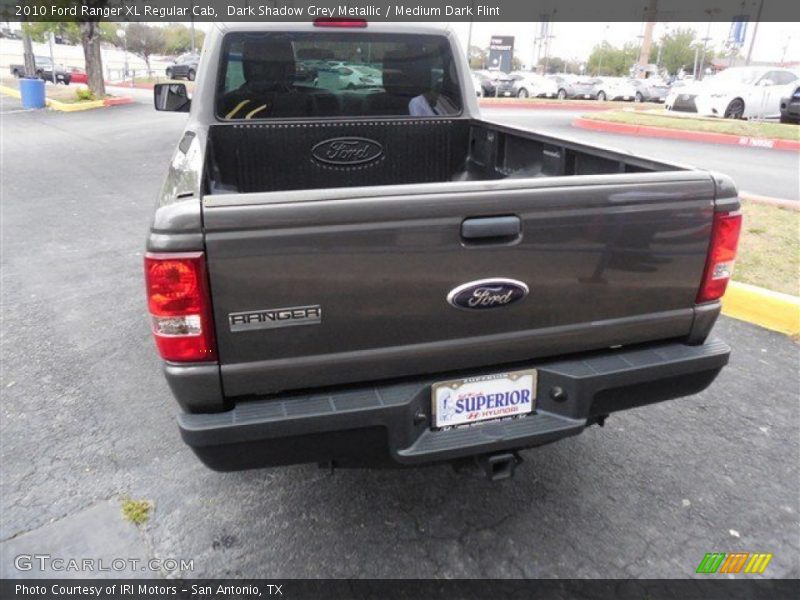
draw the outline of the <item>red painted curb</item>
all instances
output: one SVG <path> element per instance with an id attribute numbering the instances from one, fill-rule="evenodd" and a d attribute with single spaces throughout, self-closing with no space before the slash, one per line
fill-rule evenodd
<path id="1" fill-rule="evenodd" d="M 577 118 L 571 123 L 575 127 L 604 132 L 638 136 L 686 140 L 711 143 L 746 146 L 800 152 L 800 141 L 768 138 L 760 138 L 719 133 L 672 129 L 650 126 L 608 122 L 589 119 Z"/>
<path id="2" fill-rule="evenodd" d="M 108 98 L 104 100 L 104 106 L 114 106 L 130 104 L 134 102 L 134 98 L 127 96 L 119 97 Z"/>

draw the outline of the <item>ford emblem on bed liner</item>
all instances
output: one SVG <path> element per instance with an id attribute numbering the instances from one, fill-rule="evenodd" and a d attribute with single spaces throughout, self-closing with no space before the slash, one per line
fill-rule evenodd
<path id="1" fill-rule="evenodd" d="M 342 137 L 325 140 L 312 147 L 312 154 L 315 159 L 321 162 L 334 165 L 342 165 L 346 166 L 367 163 L 379 159 L 383 154 L 383 147 L 379 142 L 370 139 L 357 137 Z"/>
<path id="2" fill-rule="evenodd" d="M 447 297 L 447 302 L 456 308 L 470 310 L 480 310 L 504 307 L 523 299 L 529 292 L 529 288 L 525 283 L 510 279 L 495 278 L 472 281 L 459 286 L 450 291 Z"/>

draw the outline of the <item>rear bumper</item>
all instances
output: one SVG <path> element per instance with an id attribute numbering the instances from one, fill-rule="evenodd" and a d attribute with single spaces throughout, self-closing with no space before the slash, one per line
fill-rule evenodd
<path id="1" fill-rule="evenodd" d="M 587 425 L 612 412 L 694 394 L 708 387 L 728 360 L 730 348 L 721 341 L 713 340 L 694 347 L 680 343 L 662 343 L 586 354 L 563 360 L 541 361 L 376 385 L 343 388 L 240 402 L 230 411 L 210 414 L 180 414 L 178 422 L 183 439 L 209 468 L 224 471 L 307 462 L 333 461 L 342 465 L 415 465 L 537 446 L 580 433 Z M 538 387 L 535 413 L 520 419 L 484 423 L 470 427 L 440 431 L 430 429 L 431 385 L 436 381 L 533 366 L 538 370 Z"/>

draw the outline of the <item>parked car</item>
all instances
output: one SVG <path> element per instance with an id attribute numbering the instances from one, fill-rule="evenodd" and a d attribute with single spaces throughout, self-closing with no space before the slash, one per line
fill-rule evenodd
<path id="1" fill-rule="evenodd" d="M 57 65 L 55 69 L 55 80 L 54 75 L 53 63 L 50 58 L 46 56 L 34 56 L 35 71 L 35 75 L 42 80 L 69 85 L 72 79 L 71 73 L 65 70 L 63 66 Z M 24 64 L 12 64 L 10 67 L 10 73 L 17 78 L 23 77 L 25 73 L 25 68 Z"/>
<path id="2" fill-rule="evenodd" d="M 796 86 L 791 95 L 781 99 L 780 108 L 781 115 L 780 120 L 781 123 L 791 123 L 800 124 L 800 86 Z"/>
<path id="3" fill-rule="evenodd" d="M 184 78 L 190 81 L 194 81 L 196 77 L 199 61 L 199 55 L 188 53 L 178 57 L 171 65 L 166 68 L 165 74 L 168 79 L 177 79 Z"/>
<path id="4" fill-rule="evenodd" d="M 510 74 L 513 82 L 514 95 L 521 98 L 534 97 L 545 97 L 552 98 L 557 96 L 558 92 L 558 86 L 555 81 L 534 72 L 526 71 L 515 71 Z"/>
<path id="5" fill-rule="evenodd" d="M 556 74 L 545 76 L 554 82 L 557 88 L 556 96 L 560 99 L 564 99 L 574 97 L 572 93 L 574 80 L 572 76 Z"/>
<path id="6" fill-rule="evenodd" d="M 734 67 L 722 71 L 709 80 L 700 81 L 671 91 L 664 104 L 667 110 L 697 113 L 704 116 L 732 118 L 736 119 L 757 117 L 762 118 L 779 118 L 781 99 L 792 95 L 799 79 L 798 74 L 789 69 L 770 67 Z"/>
<path id="7" fill-rule="evenodd" d="M 512 78 L 504 72 L 500 71 L 481 70 L 476 72 L 482 77 L 482 87 L 484 96 L 497 97 L 510 97 L 515 95 L 514 82 Z"/>
<path id="8" fill-rule="evenodd" d="M 634 85 L 627 79 L 620 77 L 602 77 L 593 79 L 593 86 L 592 97 L 598 101 L 615 100 L 633 101 L 637 91 Z"/>
<path id="9" fill-rule="evenodd" d="M 573 99 L 594 99 L 596 92 L 594 79 L 587 77 L 582 77 L 566 75 L 555 75 L 551 77 L 556 83 L 558 87 L 557 96 L 560 99 L 568 98 Z"/>
<path id="10" fill-rule="evenodd" d="M 336 67 L 331 70 L 338 75 L 340 89 L 351 89 L 378 88 L 382 86 L 382 74 L 379 70 L 365 66 L 350 64 L 351 65 Z"/>
<path id="11" fill-rule="evenodd" d="M 88 84 L 88 78 L 85 70 L 81 69 L 77 67 L 71 67 L 70 70 L 71 82 L 75 83 Z"/>
<path id="12" fill-rule="evenodd" d="M 417 23 L 372 23 L 354 30 L 338 23 L 334 34 L 315 23 L 211 23 L 205 47 L 217 59 L 202 62 L 193 98 L 181 82 L 155 85 L 155 108 L 188 113 L 185 132 L 174 153 L 154 212 L 144 262 L 150 324 L 170 389 L 183 409 L 177 421 L 183 439 L 211 469 L 230 470 L 311 462 L 329 466 L 385 465 L 406 466 L 473 460 L 494 480 L 510 477 L 520 459 L 518 451 L 576 435 L 618 411 L 694 394 L 710 385 L 728 361 L 730 348 L 710 335 L 734 264 L 741 219 L 737 189 L 729 177 L 483 119 L 470 89 L 466 59 L 452 29 Z M 382 57 L 383 90 L 355 100 L 341 89 L 295 86 L 293 48 L 323 44 L 340 54 L 362 48 Z M 241 60 L 245 81 L 226 78 L 229 62 Z M 273 69 L 248 68 L 266 54 L 279 58 Z M 430 85 L 442 76 L 434 97 Z"/>
<path id="13" fill-rule="evenodd" d="M 479 78 L 481 89 L 481 95 L 487 97 L 495 97 L 496 86 L 494 82 L 493 77 L 489 71 L 483 70 L 473 71 L 474 76 Z"/>
<path id="14" fill-rule="evenodd" d="M 647 79 L 629 79 L 630 83 L 634 86 L 635 91 L 634 102 L 664 102 L 669 92 L 670 88 L 668 84 L 661 79 L 655 78 L 649 78 Z"/>
<path id="15" fill-rule="evenodd" d="M 477 97 L 482 97 L 483 95 L 482 83 L 482 79 L 480 75 L 479 75 L 473 71 L 470 72 L 474 89 Z"/>

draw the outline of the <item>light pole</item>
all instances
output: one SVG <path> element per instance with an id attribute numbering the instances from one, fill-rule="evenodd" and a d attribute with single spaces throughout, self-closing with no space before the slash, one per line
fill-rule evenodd
<path id="1" fill-rule="evenodd" d="M 117 36 L 123 41 L 124 49 L 124 61 L 123 78 L 123 82 L 127 80 L 128 68 L 129 70 L 128 60 L 127 41 L 126 30 L 121 26 L 116 32 Z"/>

